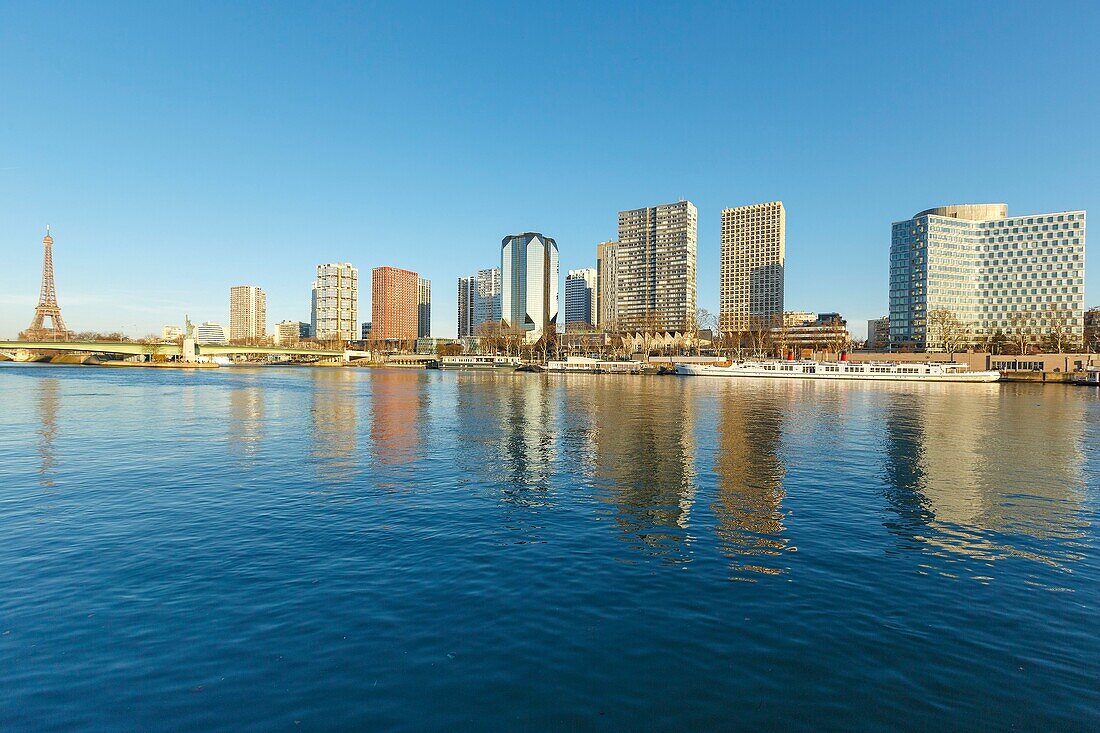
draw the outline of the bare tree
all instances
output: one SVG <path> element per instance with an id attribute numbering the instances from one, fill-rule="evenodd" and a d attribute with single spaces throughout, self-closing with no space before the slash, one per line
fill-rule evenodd
<path id="1" fill-rule="evenodd" d="M 1034 317 L 1031 311 L 1025 310 L 1019 310 L 1010 312 L 1009 319 L 1009 340 L 1018 355 L 1024 355 L 1028 354 L 1035 339 L 1034 330 Z"/>
<path id="2" fill-rule="evenodd" d="M 949 354 L 949 358 L 953 360 L 955 353 L 969 342 L 969 331 L 967 327 L 949 308 L 939 308 L 928 312 L 927 329 L 930 343 L 925 346 L 937 345 Z"/>
<path id="3" fill-rule="evenodd" d="M 1073 312 L 1061 304 L 1053 303 L 1048 303 L 1043 314 L 1048 323 L 1047 330 L 1046 346 L 1052 353 L 1064 353 L 1075 350 L 1080 347 L 1080 339 L 1073 331 Z"/>
<path id="4" fill-rule="evenodd" d="M 770 356 L 773 345 L 773 337 L 771 329 L 771 319 L 765 316 L 750 316 L 749 321 L 749 341 L 755 356 Z"/>

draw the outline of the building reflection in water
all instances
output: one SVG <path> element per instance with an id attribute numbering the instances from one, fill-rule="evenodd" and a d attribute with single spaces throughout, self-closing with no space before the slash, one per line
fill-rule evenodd
<path id="1" fill-rule="evenodd" d="M 230 390 L 229 401 L 228 441 L 231 449 L 239 455 L 243 463 L 250 466 L 256 461 L 262 448 L 265 419 L 264 388 L 254 383 L 255 375 L 244 375 L 246 382 L 234 385 Z"/>
<path id="2" fill-rule="evenodd" d="M 370 469 L 375 485 L 388 490 L 410 489 L 415 486 L 418 464 L 431 449 L 425 437 L 431 435 L 430 414 L 430 391 L 424 384 L 430 377 L 421 370 L 377 369 L 369 372 L 370 408 L 369 453 L 371 460 Z"/>
<path id="3" fill-rule="evenodd" d="M 55 443 L 58 432 L 59 382 L 54 378 L 43 378 L 38 381 L 37 405 L 38 409 L 38 450 L 40 459 L 39 470 L 39 483 L 42 488 L 52 488 L 54 484 L 54 469 L 56 464 Z"/>
<path id="4" fill-rule="evenodd" d="M 788 570 L 781 557 L 789 549 L 789 538 L 785 537 L 784 514 L 782 510 L 784 466 L 779 454 L 783 423 L 783 406 L 788 401 L 775 399 L 769 392 L 747 398 L 743 390 L 737 396 L 732 392 L 738 385 L 725 383 L 714 386 L 719 390 L 717 420 L 718 443 L 715 461 L 715 472 L 717 477 L 716 500 L 713 506 L 721 552 L 730 559 L 734 579 L 752 580 L 759 574 L 776 575 Z"/>
<path id="5" fill-rule="evenodd" d="M 592 394 L 596 462 L 594 480 L 600 498 L 609 505 L 611 515 L 630 545 L 646 553 L 676 562 L 690 561 L 691 515 L 696 491 L 694 429 L 694 408 L 685 390 L 689 380 L 655 378 L 645 390 L 636 389 L 635 377 L 586 377 L 577 375 Z"/>
<path id="6" fill-rule="evenodd" d="M 922 385 L 921 390 L 897 390 L 886 403 L 884 465 L 886 497 L 897 518 L 886 526 L 909 543 L 937 552 L 956 553 L 984 560 L 1022 556 L 1058 566 L 1078 559 L 1075 541 L 1085 533 L 1082 505 L 1085 489 L 1083 452 L 1080 445 L 1086 413 L 1078 394 L 1064 388 L 1006 384 L 1002 385 Z"/>
<path id="7" fill-rule="evenodd" d="M 342 482 L 353 476 L 358 463 L 357 456 L 357 440 L 359 397 L 357 390 L 359 376 L 354 370 L 336 367 L 309 367 L 311 393 L 310 397 L 311 439 L 310 459 L 319 480 L 325 482 Z"/>
<path id="8" fill-rule="evenodd" d="M 551 503 L 551 480 L 557 455 L 555 426 L 558 418 L 557 399 L 542 378 L 520 374 L 469 373 L 461 375 L 456 392 L 456 427 L 461 447 L 456 458 L 465 475 L 477 477 L 478 484 L 492 486 L 505 502 L 521 506 L 545 506 Z"/>

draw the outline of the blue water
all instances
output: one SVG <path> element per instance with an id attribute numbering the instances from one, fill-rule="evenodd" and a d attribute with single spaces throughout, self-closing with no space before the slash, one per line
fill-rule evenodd
<path id="1" fill-rule="evenodd" d="M 562 730 L 1007 730 L 1100 730 L 1100 569 L 1098 546 L 1100 399 L 1096 389 L 1027 385 L 840 384 L 622 376 L 490 374 L 338 369 L 226 369 L 194 372 L 4 365 L 0 370 L 0 724 L 3 730 Z"/>

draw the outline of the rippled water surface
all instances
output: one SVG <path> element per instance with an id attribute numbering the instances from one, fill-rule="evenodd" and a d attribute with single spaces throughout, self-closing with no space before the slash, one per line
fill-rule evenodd
<path id="1" fill-rule="evenodd" d="M 494 374 L 335 369 L 225 369 L 195 372 L 6 365 L 0 368 L 0 725 L 4 730 L 511 729 L 1100 730 L 1100 562 L 1098 558 L 1100 399 L 1095 389 L 1028 385 L 873 385 L 615 376 Z"/>

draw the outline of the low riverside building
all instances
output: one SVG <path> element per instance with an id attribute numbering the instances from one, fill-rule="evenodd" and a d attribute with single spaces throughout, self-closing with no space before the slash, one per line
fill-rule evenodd
<path id="1" fill-rule="evenodd" d="M 1076 372 L 1084 372 L 1090 367 L 1100 366 L 1100 355 L 1093 353 L 1049 353 L 1014 355 L 970 351 L 957 353 L 952 356 L 944 353 L 906 353 L 861 351 L 850 354 L 848 358 L 855 362 L 867 362 L 874 361 L 908 363 L 951 362 L 967 365 L 971 371 L 995 370 L 1005 372 L 1007 381 L 1032 381 L 1055 382 L 1065 381 Z"/>
<path id="2" fill-rule="evenodd" d="M 851 342 L 851 338 L 846 326 L 846 322 L 839 313 L 818 313 L 815 319 L 807 320 L 802 313 L 798 313 L 798 318 L 791 318 L 789 322 L 794 325 L 771 329 L 771 336 L 776 345 L 790 352 L 799 353 L 806 351 L 830 350 L 838 352 L 846 349 Z M 784 322 L 788 323 L 788 314 L 784 314 Z"/>
<path id="3" fill-rule="evenodd" d="M 194 332 L 195 341 L 199 344 L 224 344 L 228 343 L 225 330 L 222 324 L 211 322 L 205 322 L 195 327 Z"/>
<path id="4" fill-rule="evenodd" d="M 458 339 L 451 339 L 428 337 L 421 337 L 416 340 L 414 350 L 416 354 L 425 355 L 433 355 L 439 352 L 440 347 L 445 346 L 453 345 L 461 347 Z"/>
<path id="5" fill-rule="evenodd" d="M 295 344 L 309 337 L 310 329 L 310 324 L 298 321 L 286 320 L 276 324 L 273 336 L 274 340 L 274 344 L 279 345 Z"/>

